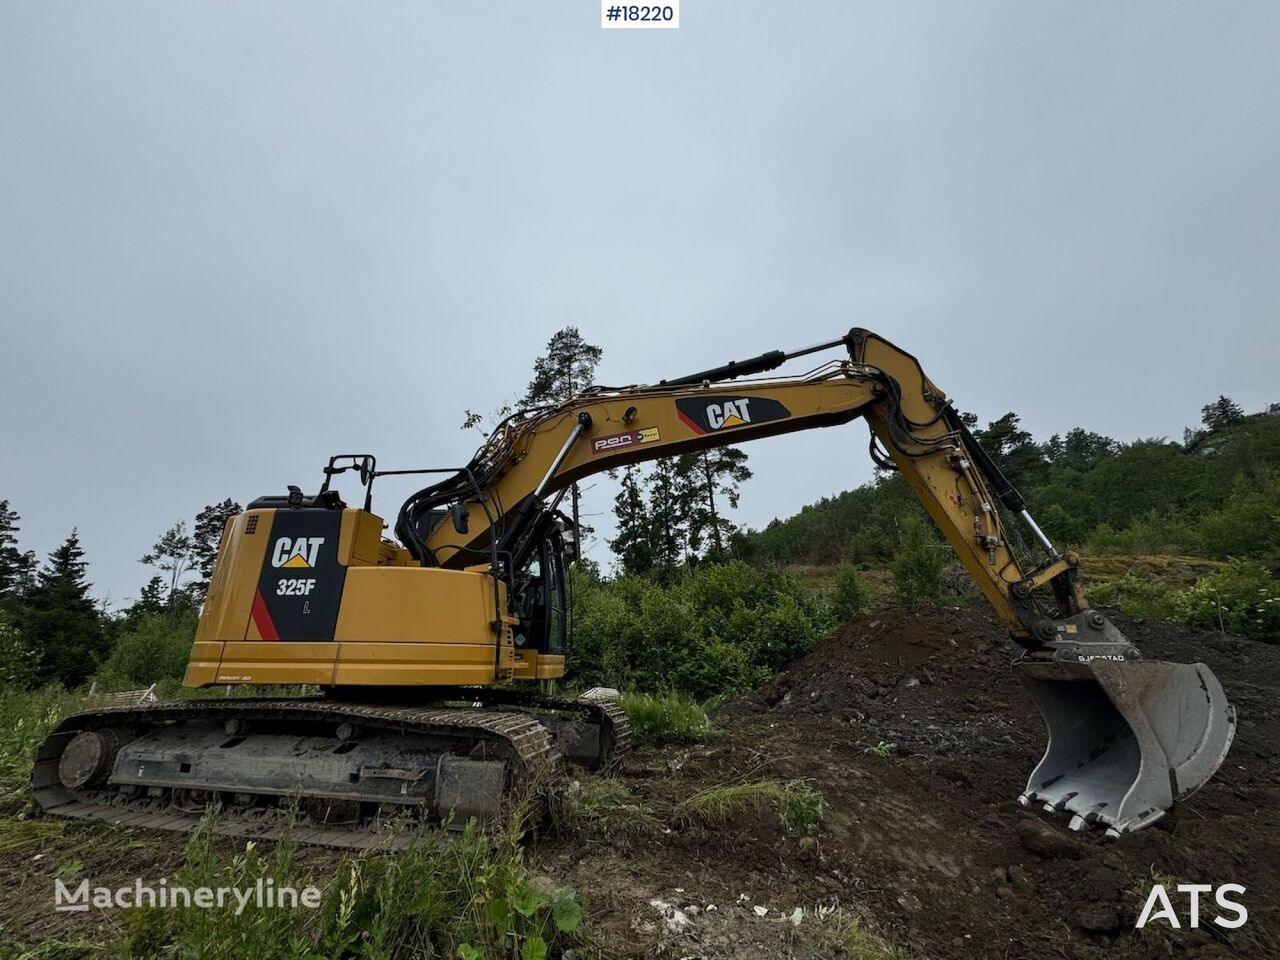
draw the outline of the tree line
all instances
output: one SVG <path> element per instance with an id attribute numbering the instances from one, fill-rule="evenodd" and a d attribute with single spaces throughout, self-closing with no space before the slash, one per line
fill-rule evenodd
<path id="1" fill-rule="evenodd" d="M 184 662 L 194 629 L 196 614 L 206 594 L 226 519 L 242 510 L 239 504 L 229 499 L 200 509 L 190 527 L 178 520 L 139 561 L 156 571 L 132 604 L 115 614 L 92 597 L 88 560 L 76 528 L 41 564 L 33 551 L 20 548 L 21 516 L 8 500 L 0 500 L 0 682 L 24 688 L 54 683 L 73 688 L 114 667 L 121 680 L 140 681 L 174 673 L 174 662 Z M 164 672 L 153 672 L 159 662 L 167 659 Z"/>
<path id="2" fill-rule="evenodd" d="M 1037 442 L 1013 411 L 978 428 L 976 418 L 967 417 L 977 439 L 1026 498 L 1038 523 L 1059 546 L 1076 546 L 1092 552 L 1181 553 L 1215 559 L 1248 558 L 1280 569 L 1280 408 L 1249 415 L 1227 397 L 1221 397 L 1204 407 L 1201 426 L 1186 431 L 1181 442 L 1158 438 L 1124 442 L 1080 427 Z M 923 516 L 901 476 L 882 472 L 871 482 L 803 508 L 796 514 L 735 538 L 733 552 L 751 561 L 827 565 L 846 560 L 865 565 L 891 562 L 903 539 L 903 518 L 912 513 Z"/>

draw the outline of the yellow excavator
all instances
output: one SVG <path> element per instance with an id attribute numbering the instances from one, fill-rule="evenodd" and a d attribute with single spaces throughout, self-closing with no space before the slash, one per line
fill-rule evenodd
<path id="1" fill-rule="evenodd" d="M 1074 554 L 1059 552 L 1033 520 L 1024 502 L 914 357 L 867 330 L 853 329 L 844 337 L 794 352 L 776 351 L 653 385 L 594 387 L 564 402 L 521 411 L 502 422 L 464 468 L 382 471 L 370 454 L 331 457 L 318 492 L 263 497 L 227 522 L 184 680 L 185 686 L 309 685 L 320 692 L 298 697 L 223 696 L 90 711 L 66 718 L 38 748 L 32 776 L 34 796 L 50 814 L 190 831 L 212 803 L 222 808 L 218 831 L 274 837 L 288 820 L 302 842 L 359 847 L 385 842 L 388 823 L 434 826 L 500 816 L 517 796 L 554 791 L 565 762 L 607 770 L 627 751 L 629 734 L 624 714 L 610 700 L 545 696 L 541 682 L 564 676 L 569 623 L 566 568 L 575 532 L 557 507 L 568 486 L 589 475 L 635 462 L 865 418 L 876 464 L 902 473 L 1019 648 L 1013 666 L 1048 725 L 1048 746 L 1018 799 L 1069 816 L 1073 830 L 1094 823 L 1114 836 L 1150 825 L 1210 778 L 1224 759 L 1234 733 L 1235 713 L 1209 667 L 1147 660 L 1106 617 L 1086 604 Z M 418 473 L 435 476 L 400 509 L 391 541 L 372 509 L 373 484 L 379 477 Z M 1018 562 L 1005 523 L 1022 523 L 1045 554 L 1035 566 Z M 836 348 L 844 352 L 799 376 L 766 376 L 785 362 Z M 361 507 L 345 505 L 332 481 L 348 470 L 358 476 L 364 499 Z"/>

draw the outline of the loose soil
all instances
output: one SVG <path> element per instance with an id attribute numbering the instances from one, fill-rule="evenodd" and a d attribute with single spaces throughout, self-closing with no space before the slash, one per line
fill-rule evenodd
<path id="1" fill-rule="evenodd" d="M 853 620 L 770 684 L 713 712 L 720 734 L 703 745 L 641 749 L 629 758 L 618 778 L 655 816 L 632 829 L 571 822 L 531 839 L 526 858 L 543 883 L 574 886 L 586 900 L 596 943 L 609 956 L 740 958 L 810 957 L 1033 958 L 1280 958 L 1280 703 L 1280 648 L 1116 615 L 1113 620 L 1150 657 L 1210 664 L 1239 712 L 1237 738 L 1221 771 L 1167 822 L 1110 843 L 1097 834 L 1070 834 L 1062 821 L 1018 808 L 1016 798 L 1044 747 L 1043 725 L 1008 666 L 1014 652 L 997 622 L 982 608 L 882 610 Z M 0 939 L 93 936 L 120 921 L 51 913 L 51 877 L 59 865 L 76 858 L 97 884 L 137 876 L 171 876 L 181 860 L 181 839 L 72 823 L 57 839 L 0 855 L 0 882 L 6 891 Z M 706 826 L 688 815 L 684 802 L 702 788 L 766 779 L 805 779 L 824 796 L 830 811 L 813 837 L 787 836 L 772 810 L 745 814 L 722 826 Z M 1211 895 L 1202 905 L 1202 927 L 1186 929 L 1187 903 L 1172 883 L 1243 884 L 1249 920 L 1241 929 L 1220 928 Z M 1152 882 L 1167 882 L 1184 924 L 1179 930 L 1157 921 L 1139 932 L 1133 926 Z M 875 952 L 846 933 L 852 916 L 902 953 Z M 301 869 L 321 875 L 337 866 L 339 854 L 303 850 Z"/>

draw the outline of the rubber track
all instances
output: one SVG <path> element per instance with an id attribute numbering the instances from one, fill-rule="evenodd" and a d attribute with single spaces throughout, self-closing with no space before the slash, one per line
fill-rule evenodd
<path id="1" fill-rule="evenodd" d="M 61 752 L 78 731 L 118 725 L 153 725 L 189 719 L 307 720 L 350 721 L 424 736 L 480 740 L 501 744 L 506 761 L 519 761 L 512 780 L 516 791 L 553 791 L 558 787 L 562 764 L 551 735 L 536 717 L 513 711 L 488 711 L 476 708 L 412 707 L 344 703 L 318 698 L 195 700 L 88 711 L 66 718 L 39 746 L 31 776 L 36 802 L 50 815 L 80 819 L 91 818 L 134 827 L 192 832 L 203 816 L 174 809 L 146 809 L 144 800 L 134 809 L 71 794 L 58 780 L 57 766 Z M 403 847 L 412 841 L 412 835 L 360 828 L 309 827 L 301 823 L 292 832 L 298 843 L 358 849 Z M 277 840 L 284 826 L 276 816 L 253 819 L 224 812 L 214 826 L 214 833 Z"/>

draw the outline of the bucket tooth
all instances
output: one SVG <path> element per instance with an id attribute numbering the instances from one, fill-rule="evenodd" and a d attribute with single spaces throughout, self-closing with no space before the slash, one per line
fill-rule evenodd
<path id="1" fill-rule="evenodd" d="M 1175 803 L 1203 785 L 1221 765 L 1234 735 L 1235 713 L 1213 672 L 1203 663 L 1180 664 L 1157 661 L 1096 659 L 1076 662 L 1023 661 L 1015 668 L 1048 726 L 1049 740 L 1044 756 L 1031 775 L 1021 801 L 1040 803 L 1045 810 L 1072 814 L 1072 830 L 1096 822 L 1114 836 L 1151 825 L 1165 815 Z"/>

